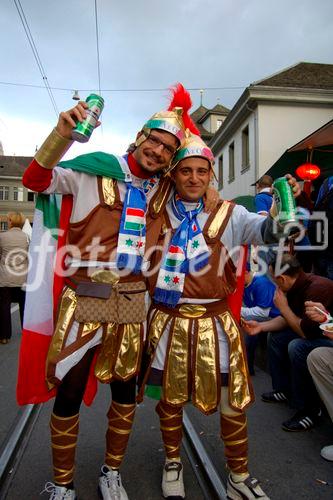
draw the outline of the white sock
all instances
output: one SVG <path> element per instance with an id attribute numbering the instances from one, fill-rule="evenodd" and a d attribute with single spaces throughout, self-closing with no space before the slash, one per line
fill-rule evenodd
<path id="1" fill-rule="evenodd" d="M 233 481 L 236 482 L 242 482 L 248 478 L 250 474 L 248 472 L 239 474 L 237 474 L 233 472 L 231 472 L 231 476 Z"/>
<path id="2" fill-rule="evenodd" d="M 181 458 L 179 457 L 174 458 L 170 458 L 166 457 L 166 463 L 175 462 L 179 462 L 179 463 L 181 462 Z"/>

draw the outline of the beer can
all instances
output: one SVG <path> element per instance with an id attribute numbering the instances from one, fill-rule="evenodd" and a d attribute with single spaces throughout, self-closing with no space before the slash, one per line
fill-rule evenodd
<path id="1" fill-rule="evenodd" d="M 298 221 L 295 200 L 293 194 L 292 188 L 285 177 L 280 177 L 273 182 L 273 196 L 276 206 L 278 214 L 278 219 L 279 223 L 284 224 L 290 223 Z"/>
<path id="2" fill-rule="evenodd" d="M 79 142 L 84 143 L 88 141 L 95 127 L 104 107 L 104 99 L 100 96 L 96 94 L 90 94 L 86 100 L 88 107 L 86 111 L 87 115 L 86 119 L 82 122 L 78 122 L 76 126 L 72 131 L 72 139 Z"/>

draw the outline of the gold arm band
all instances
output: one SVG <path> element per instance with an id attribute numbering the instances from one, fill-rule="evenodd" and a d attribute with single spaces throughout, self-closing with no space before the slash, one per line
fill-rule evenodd
<path id="1" fill-rule="evenodd" d="M 69 139 L 65 138 L 59 134 L 55 128 L 54 128 L 50 134 L 39 149 L 35 155 L 35 160 L 43 167 L 47 169 L 53 169 L 57 164 L 70 147 L 72 145 L 73 141 Z"/>

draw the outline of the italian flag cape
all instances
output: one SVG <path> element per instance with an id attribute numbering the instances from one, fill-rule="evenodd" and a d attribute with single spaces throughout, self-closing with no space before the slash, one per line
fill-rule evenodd
<path id="1" fill-rule="evenodd" d="M 240 321 L 241 311 L 242 304 L 245 284 L 245 272 L 247 260 L 248 252 L 248 247 L 244 244 L 241 249 L 239 261 L 237 265 L 236 276 L 237 274 L 237 282 L 235 291 L 227 297 L 227 302 L 230 309 L 232 313 L 238 322 Z"/>
<path id="2" fill-rule="evenodd" d="M 61 249 L 65 246 L 69 222 L 72 209 L 72 195 L 61 196 L 57 194 L 49 195 L 38 194 L 35 210 L 31 243 L 29 249 L 30 264 L 28 273 L 26 301 L 21 343 L 20 347 L 17 390 L 17 401 L 19 405 L 40 403 L 48 400 L 56 394 L 56 388 L 50 391 L 47 386 L 45 378 L 46 366 L 46 359 L 54 328 L 54 322 L 58 301 L 64 285 L 62 277 L 56 271 L 64 267 L 65 254 Z M 130 181 L 132 177 L 125 158 L 99 152 L 79 156 L 71 160 L 60 162 L 59 166 L 93 175 L 99 175 L 121 181 Z M 86 389 L 84 400 L 87 405 L 92 404 L 98 386 L 92 370 Z"/>

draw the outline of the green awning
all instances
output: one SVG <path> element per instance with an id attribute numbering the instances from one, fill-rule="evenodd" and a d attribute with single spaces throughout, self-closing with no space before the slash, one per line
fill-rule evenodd
<path id="1" fill-rule="evenodd" d="M 232 201 L 236 203 L 237 204 L 244 206 L 248 211 L 252 212 L 256 212 L 254 201 L 254 196 L 248 195 L 243 195 L 245 196 L 240 196 L 233 199 Z"/>
<path id="2" fill-rule="evenodd" d="M 275 179 L 288 173 L 295 174 L 297 167 L 311 159 L 312 163 L 317 165 L 321 169 L 321 173 L 320 177 L 321 181 L 325 178 L 333 174 L 333 119 L 315 131 L 287 150 L 266 173 Z"/>
<path id="3" fill-rule="evenodd" d="M 287 173 L 295 174 L 297 167 L 306 162 L 308 157 L 308 153 L 307 150 L 297 151 L 288 151 L 288 149 L 266 173 L 275 179 L 284 175 Z M 324 146 L 313 150 L 311 162 L 317 165 L 321 170 L 320 178 L 323 179 L 333 174 L 333 143 L 332 145 Z"/>

